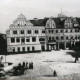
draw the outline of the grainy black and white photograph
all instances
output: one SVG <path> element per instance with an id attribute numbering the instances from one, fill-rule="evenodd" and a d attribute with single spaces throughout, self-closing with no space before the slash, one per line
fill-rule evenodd
<path id="1" fill-rule="evenodd" d="M 80 0 L 0 0 L 0 80 L 80 80 Z"/>

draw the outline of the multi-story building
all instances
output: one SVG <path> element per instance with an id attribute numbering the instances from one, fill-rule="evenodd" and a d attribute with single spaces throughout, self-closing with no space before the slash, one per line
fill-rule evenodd
<path id="1" fill-rule="evenodd" d="M 31 20 L 26 19 L 26 17 L 22 14 L 20 14 L 17 19 L 13 21 L 13 25 L 12 23 L 9 28 L 6 32 L 7 38 L 7 51 L 10 52 L 28 52 L 39 51 L 52 50 L 61 49 L 65 49 L 72 46 L 77 42 L 80 40 L 80 29 L 79 31 L 80 23 L 80 19 L 78 18 L 74 18 L 65 16 L 61 16 L 63 15 L 53 18 L 53 17 L 41 19 L 33 18 L 35 19 Z"/>
<path id="2" fill-rule="evenodd" d="M 27 21 L 26 17 L 22 14 L 21 13 L 15 21 L 13 21 L 13 25 L 12 23 L 6 33 L 7 35 L 7 51 L 10 52 L 29 52 L 45 50 L 46 45 L 45 44 L 45 30 L 44 26 L 34 26 L 28 19 Z"/>

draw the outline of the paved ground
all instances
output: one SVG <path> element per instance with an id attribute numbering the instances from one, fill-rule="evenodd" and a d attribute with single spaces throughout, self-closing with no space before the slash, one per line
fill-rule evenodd
<path id="1" fill-rule="evenodd" d="M 25 74 L 21 76 L 7 76 L 6 75 L 7 79 L 8 80 L 14 79 L 19 80 L 17 79 L 22 80 L 26 79 L 35 80 L 45 80 L 43 79 L 52 80 L 79 80 L 80 78 L 80 62 L 76 63 L 74 63 L 74 58 L 69 55 L 68 56 L 66 52 L 71 52 L 68 50 L 62 50 L 58 51 L 47 52 L 37 53 L 30 53 L 26 54 L 28 53 L 24 54 L 10 55 L 6 57 L 7 59 L 7 61 L 15 63 L 13 64 L 16 65 L 20 62 L 22 63 L 23 61 L 28 62 L 33 62 L 34 66 L 33 70 L 29 70 L 25 71 Z M 56 70 L 58 76 L 57 77 L 53 77 L 53 71 Z"/>

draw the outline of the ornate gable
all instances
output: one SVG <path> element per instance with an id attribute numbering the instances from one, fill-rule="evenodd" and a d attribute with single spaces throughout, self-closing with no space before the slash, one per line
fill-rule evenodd
<path id="1" fill-rule="evenodd" d="M 54 20 L 50 18 L 49 18 L 46 23 L 46 28 L 56 28 L 56 25 Z"/>

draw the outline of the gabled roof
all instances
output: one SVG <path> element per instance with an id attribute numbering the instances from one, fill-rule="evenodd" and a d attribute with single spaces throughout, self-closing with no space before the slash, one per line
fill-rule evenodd
<path id="1" fill-rule="evenodd" d="M 35 20 L 30 20 L 31 23 L 35 26 L 46 26 L 46 23 L 49 18 L 45 18 L 43 19 L 35 19 L 37 20 L 33 19 Z M 66 20 L 61 21 L 61 19 L 59 18 L 50 18 L 53 19 L 56 24 L 56 27 L 59 28 L 63 28 L 64 26 L 64 21 Z"/>
<path id="2" fill-rule="evenodd" d="M 45 26 L 47 21 L 49 18 L 45 18 L 43 19 L 35 19 L 37 20 L 33 19 L 35 20 L 30 20 L 31 23 L 35 26 Z"/>

